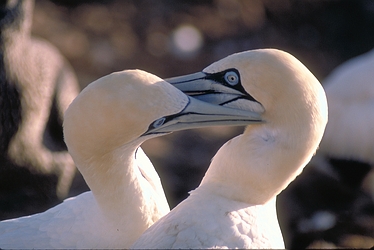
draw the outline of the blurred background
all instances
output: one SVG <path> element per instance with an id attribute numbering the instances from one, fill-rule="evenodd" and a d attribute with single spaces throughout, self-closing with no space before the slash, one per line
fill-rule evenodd
<path id="1" fill-rule="evenodd" d="M 321 82 L 336 67 L 349 59 L 367 52 L 374 47 L 374 1 L 370 0 L 208 0 L 204 1 L 192 0 L 163 0 L 159 1 L 145 0 L 107 0 L 103 1 L 55 0 L 36 0 L 33 17 L 32 34 L 45 39 L 57 47 L 70 63 L 76 74 L 81 88 L 98 78 L 115 71 L 139 68 L 164 78 L 191 73 L 200 71 L 211 63 L 235 52 L 260 48 L 278 48 L 291 53 L 307 66 Z M 242 132 L 243 128 L 216 127 L 207 129 L 199 129 L 175 133 L 148 141 L 142 146 L 160 175 L 170 206 L 173 207 L 188 196 L 188 191 L 197 187 L 215 153 L 222 144 L 234 136 Z M 296 232 L 301 226 L 292 226 L 290 221 L 302 218 L 292 218 L 296 208 L 290 207 L 292 194 L 279 198 L 286 202 L 280 202 L 279 215 L 288 248 L 323 247 L 371 247 L 374 243 L 374 213 L 373 200 L 362 190 L 346 201 L 353 205 L 354 201 L 364 207 L 356 214 L 366 214 L 360 221 L 346 222 L 343 227 L 338 227 L 338 223 L 326 228 Z M 313 196 L 309 192 L 318 187 L 324 191 L 332 190 L 332 182 L 326 177 L 320 176 L 312 181 L 306 176 L 301 189 L 304 193 L 297 195 L 312 202 Z M 79 173 L 73 182 L 69 195 L 73 196 L 88 189 Z M 344 198 L 346 194 L 338 191 L 331 196 Z M 23 212 L 21 207 L 18 216 L 38 211 Z M 350 206 L 343 206 L 344 213 L 349 213 Z M 329 221 L 330 217 L 322 216 L 322 220 Z M 302 175 L 307 175 L 310 171 L 305 170 Z"/>

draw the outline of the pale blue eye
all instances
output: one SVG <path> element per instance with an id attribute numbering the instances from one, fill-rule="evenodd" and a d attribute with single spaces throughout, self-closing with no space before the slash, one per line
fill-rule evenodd
<path id="1" fill-rule="evenodd" d="M 153 127 L 155 128 L 159 127 L 164 124 L 165 120 L 164 116 L 163 118 L 161 118 L 157 120 L 153 123 Z"/>
<path id="2" fill-rule="evenodd" d="M 236 72 L 230 71 L 226 73 L 224 77 L 225 79 L 228 84 L 233 86 L 239 83 L 239 77 Z"/>

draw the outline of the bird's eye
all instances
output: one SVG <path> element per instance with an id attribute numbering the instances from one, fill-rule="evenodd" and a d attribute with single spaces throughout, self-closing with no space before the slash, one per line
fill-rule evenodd
<path id="1" fill-rule="evenodd" d="M 228 84 L 233 86 L 239 83 L 239 77 L 236 72 L 230 71 L 226 73 L 224 77 L 225 79 Z"/>
<path id="2" fill-rule="evenodd" d="M 152 123 L 154 124 L 152 124 L 154 128 L 155 128 L 159 127 L 163 125 L 166 119 L 163 117 L 159 119 L 154 122 Z"/>

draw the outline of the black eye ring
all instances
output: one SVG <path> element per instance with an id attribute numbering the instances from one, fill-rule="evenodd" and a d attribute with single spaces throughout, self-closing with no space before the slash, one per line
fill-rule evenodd
<path id="1" fill-rule="evenodd" d="M 238 84 L 239 82 L 239 77 L 236 72 L 232 71 L 228 71 L 230 72 L 225 73 L 224 78 L 227 83 L 232 86 L 234 86 Z"/>

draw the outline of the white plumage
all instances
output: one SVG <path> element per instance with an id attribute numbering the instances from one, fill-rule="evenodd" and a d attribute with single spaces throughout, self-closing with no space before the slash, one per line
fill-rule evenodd
<path id="1" fill-rule="evenodd" d="M 324 82 L 324 86 L 329 105 L 329 122 L 326 127 L 326 131 L 320 146 L 320 152 L 332 157 L 357 160 L 369 162 L 374 165 L 374 141 L 370 135 L 374 132 L 374 116 L 372 112 L 374 108 L 374 50 L 350 60 L 340 66 L 332 72 Z"/>
<path id="2" fill-rule="evenodd" d="M 232 139 L 222 146 L 213 159 L 209 168 L 200 185 L 190 196 L 152 226 L 136 241 L 132 248 L 277 248 L 285 248 L 277 220 L 275 204 L 276 195 L 282 191 L 302 170 L 314 153 L 322 137 L 327 121 L 327 104 L 324 90 L 316 78 L 295 58 L 284 52 L 269 49 L 244 52 L 229 56 L 209 66 L 201 73 L 171 79 L 170 81 L 185 92 L 202 99 L 216 99 L 208 93 L 214 92 L 218 93 L 223 88 L 230 88 L 235 92 L 244 93 L 240 98 L 231 98 L 229 94 L 216 102 L 222 105 L 249 110 L 261 114 L 262 123 L 248 126 L 242 135 Z M 202 92 L 195 91 L 200 86 L 205 86 L 207 95 L 200 96 Z"/>
<path id="3" fill-rule="evenodd" d="M 63 203 L 40 214 L 0 222 L 0 248 L 46 248 L 127 248 L 151 225 L 170 210 L 168 205 L 157 173 L 148 158 L 139 147 L 145 140 L 181 129 L 218 124 L 247 124 L 257 117 L 254 113 L 213 105 L 190 98 L 158 77 L 143 71 L 134 70 L 114 73 L 99 79 L 85 88 L 72 103 L 65 114 L 64 129 L 65 140 L 76 165 L 83 175 L 92 192 L 87 192 L 76 197 L 65 200 Z"/>
<path id="4" fill-rule="evenodd" d="M 374 50 L 373 50 L 345 62 L 333 70 L 323 83 L 328 103 L 328 123 L 317 153 L 311 161 L 306 172 L 282 193 L 277 206 L 282 211 L 282 228 L 287 240 L 287 247 L 295 249 L 311 246 L 318 246 L 318 242 L 322 241 L 332 243 L 339 247 L 362 247 L 365 241 L 370 242 L 370 238 L 364 239 L 368 235 L 374 236 L 373 223 L 369 223 L 374 205 L 374 168 L 374 140 L 371 135 L 374 131 Z M 367 235 L 360 240 L 351 241 L 347 239 L 354 234 L 359 240 L 359 235 Z M 296 212 L 287 213 L 288 209 Z"/>

